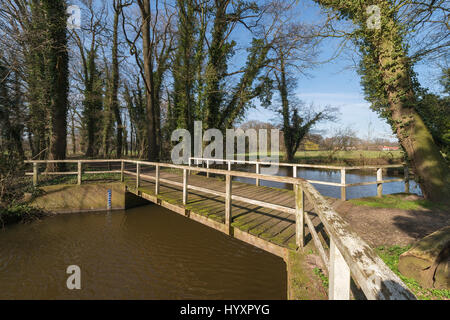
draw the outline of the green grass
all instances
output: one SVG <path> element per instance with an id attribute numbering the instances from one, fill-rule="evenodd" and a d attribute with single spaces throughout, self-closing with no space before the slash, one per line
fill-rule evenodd
<path id="1" fill-rule="evenodd" d="M 28 222 L 37 219 L 41 218 L 44 214 L 39 210 L 26 204 L 15 204 L 6 208 L 0 207 L 0 228 L 2 228 L 6 225 L 13 224 L 21 222 Z"/>
<path id="2" fill-rule="evenodd" d="M 415 280 L 411 278 L 407 278 L 400 273 L 398 269 L 399 259 L 400 255 L 409 250 L 411 246 L 402 247 L 400 246 L 395 246 L 389 247 L 381 246 L 376 248 L 376 252 L 380 257 L 393 272 L 397 274 L 400 278 L 417 297 L 418 299 L 423 300 L 446 300 L 450 299 L 450 290 L 442 289 L 441 290 L 435 289 L 430 289 L 424 288 Z"/>
<path id="3" fill-rule="evenodd" d="M 335 152 L 329 151 L 300 151 L 296 153 L 294 162 L 299 163 L 308 163 L 334 165 L 346 165 L 353 164 L 351 165 L 380 164 L 398 164 L 403 162 L 404 155 L 402 151 L 392 151 L 388 152 L 382 151 L 375 151 L 358 150 L 354 151 L 339 151 Z M 281 161 L 285 160 L 285 152 L 273 153 L 273 155 L 279 155 Z M 245 153 L 246 157 L 259 155 L 257 153 Z"/>
<path id="4" fill-rule="evenodd" d="M 329 279 L 323 272 L 320 268 L 317 267 L 313 269 L 314 274 L 319 277 L 319 278 L 322 282 L 322 284 L 327 290 L 329 287 Z"/>
<path id="5" fill-rule="evenodd" d="M 375 151 L 357 150 L 355 151 L 340 151 L 333 153 L 330 151 L 300 151 L 296 153 L 295 157 L 301 159 L 329 157 L 331 154 L 333 158 L 338 159 L 359 159 L 363 157 L 367 159 L 388 158 L 395 159 L 403 159 L 403 151 L 393 151 L 389 152 L 381 151 Z"/>
<path id="6" fill-rule="evenodd" d="M 391 195 L 385 195 L 382 197 L 371 197 L 358 199 L 354 199 L 350 200 L 351 203 L 356 205 L 363 206 L 378 208 L 398 209 L 409 210 L 437 209 L 445 209 L 444 205 L 434 203 L 430 201 L 422 199 L 414 200 L 405 200 L 406 194 L 395 194 Z"/>
<path id="7" fill-rule="evenodd" d="M 40 176 L 39 186 L 46 186 L 64 184 L 78 184 L 78 177 L 75 175 L 71 175 L 69 176 Z M 102 173 L 98 174 L 82 174 L 82 182 L 93 182 L 110 181 L 112 180 L 116 181 L 120 181 L 120 173 Z"/>

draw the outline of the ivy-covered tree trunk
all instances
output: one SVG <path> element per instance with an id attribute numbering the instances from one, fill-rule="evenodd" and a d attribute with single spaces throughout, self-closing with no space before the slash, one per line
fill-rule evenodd
<path id="1" fill-rule="evenodd" d="M 207 128 L 218 128 L 218 125 L 220 113 L 220 107 L 224 97 L 222 80 L 224 79 L 227 71 L 227 57 L 232 49 L 233 45 L 225 41 L 226 33 L 228 26 L 227 16 L 226 11 L 230 1 L 226 0 L 215 0 L 215 13 L 212 35 L 212 39 L 209 48 L 209 60 L 206 69 L 206 73 L 207 77 L 206 82 L 206 90 L 207 94 L 206 101 L 206 124 Z"/>
<path id="2" fill-rule="evenodd" d="M 24 24 L 26 37 L 23 46 L 27 48 L 24 54 L 25 68 L 25 72 L 24 76 L 28 89 L 26 93 L 26 98 L 29 105 L 29 118 L 28 123 L 30 147 L 32 151 L 32 157 L 44 160 L 48 153 L 48 148 L 46 136 L 47 134 L 47 108 L 44 94 L 46 85 L 45 76 L 45 72 L 44 51 L 42 45 L 45 35 L 46 25 L 41 3 L 38 1 L 34 0 L 30 2 L 30 19 Z"/>
<path id="3" fill-rule="evenodd" d="M 294 140 L 294 133 L 291 127 L 291 119 L 288 96 L 288 92 L 284 60 L 281 58 L 280 74 L 278 78 L 278 90 L 280 95 L 281 101 L 281 113 L 283 120 L 283 131 L 284 141 L 286 152 L 286 159 L 288 163 L 293 163 L 296 150 L 294 150 L 295 141 Z"/>
<path id="4" fill-rule="evenodd" d="M 194 119 L 194 92 L 193 94 L 195 79 L 195 54 L 194 50 L 195 40 L 195 27 L 194 4 L 192 0 L 177 0 L 179 19 L 178 28 L 178 46 L 173 67 L 174 87 L 174 93 L 173 98 L 174 104 L 171 117 L 173 122 L 170 126 L 170 131 L 180 127 L 189 130 L 193 135 Z"/>
<path id="5" fill-rule="evenodd" d="M 152 16 L 151 18 L 150 0 L 143 0 L 141 4 L 142 24 L 142 30 L 144 65 L 144 79 L 146 87 L 146 106 L 147 112 L 146 112 L 148 124 L 147 134 L 148 142 L 147 159 L 150 161 L 159 161 L 159 147 L 157 143 L 156 108 L 158 106 L 155 100 L 154 75 L 153 64 L 154 66 L 153 55 L 153 45 L 151 39 L 151 33 L 150 29 Z"/>
<path id="6" fill-rule="evenodd" d="M 112 58 L 112 71 L 111 80 L 112 84 L 111 91 L 111 105 L 114 116 L 117 124 L 116 143 L 116 156 L 119 160 L 122 156 L 123 142 L 123 125 L 120 110 L 118 98 L 119 78 L 119 72 L 118 49 L 118 35 L 119 17 L 121 13 L 122 9 L 122 4 L 114 0 L 114 18 L 113 35 Z"/>
<path id="7" fill-rule="evenodd" d="M 63 160 L 66 158 L 67 134 L 68 90 L 69 92 L 68 71 L 67 27 L 66 2 L 63 0 L 43 0 L 42 4 L 47 20 L 47 34 L 49 45 L 46 51 L 46 75 L 49 87 L 47 89 L 49 101 L 47 101 L 49 110 L 49 160 Z M 59 165 L 48 164 L 48 170 L 55 170 Z"/>
<path id="8" fill-rule="evenodd" d="M 370 5 L 377 5 L 381 13 L 379 26 L 369 27 L 367 9 L 368 5 L 361 5 L 361 1 L 353 0 L 315 0 L 320 4 L 338 11 L 344 16 L 350 19 L 361 28 L 355 34 L 363 54 L 363 59 L 361 65 L 362 82 L 368 99 L 376 111 L 390 123 L 408 157 L 409 163 L 417 177 L 425 197 L 435 201 L 450 201 L 450 171 L 448 166 L 434 141 L 430 132 L 417 112 L 414 107 L 417 101 L 416 93 L 414 89 L 412 65 L 407 55 L 407 51 L 401 25 L 397 18 L 396 9 L 391 1 L 385 0 L 370 1 Z"/>

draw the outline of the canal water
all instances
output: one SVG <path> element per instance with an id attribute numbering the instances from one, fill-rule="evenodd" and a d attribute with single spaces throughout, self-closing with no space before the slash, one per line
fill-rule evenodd
<path id="1" fill-rule="evenodd" d="M 340 171 L 336 170 L 306 169 L 298 168 L 298 177 L 308 180 L 319 181 L 323 181 L 337 183 L 341 183 L 341 175 Z M 375 169 L 370 171 L 347 171 L 346 178 L 347 184 L 359 183 L 377 181 Z M 377 185 L 375 185 L 351 187 L 347 188 L 347 199 L 351 199 L 377 196 Z M 334 198 L 341 198 L 341 191 L 340 187 L 331 186 L 316 184 L 312 184 L 323 196 Z M 405 182 L 392 182 L 383 184 L 383 194 L 392 194 L 405 192 Z M 263 186 L 287 189 L 292 189 L 292 185 L 283 184 L 271 181 L 265 181 L 261 180 L 261 185 Z M 410 180 L 410 192 L 415 194 L 422 195 L 421 189 L 414 180 Z M 292 168 L 280 167 L 277 176 L 293 176 Z M 383 180 L 397 179 L 403 176 L 393 173 L 383 175 Z M 254 179 L 237 177 L 235 180 L 247 183 L 254 183 Z M 255 173 L 254 168 L 246 171 Z M 264 169 L 262 166 L 261 173 L 264 174 Z"/>
<path id="2" fill-rule="evenodd" d="M 286 299 L 287 283 L 286 266 L 282 259 L 277 257 L 157 206 L 151 205 L 130 210 L 107 213 L 85 213 L 54 216 L 30 224 L 9 226 L 0 231 L 0 299 Z M 70 265 L 78 265 L 81 270 L 81 290 L 71 291 L 67 289 L 66 282 L 69 275 L 65 272 Z"/>

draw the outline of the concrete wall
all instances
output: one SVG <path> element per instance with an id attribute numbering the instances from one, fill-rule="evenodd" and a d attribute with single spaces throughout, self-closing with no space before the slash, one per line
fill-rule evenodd
<path id="1" fill-rule="evenodd" d="M 126 193 L 125 185 L 121 183 L 96 183 L 98 184 L 72 185 L 60 185 L 41 187 L 43 194 L 32 201 L 32 205 L 50 213 L 66 213 L 79 212 L 100 211 L 107 210 L 108 189 L 112 191 L 112 210 L 122 210 L 128 208 L 148 204 L 144 201 Z"/>

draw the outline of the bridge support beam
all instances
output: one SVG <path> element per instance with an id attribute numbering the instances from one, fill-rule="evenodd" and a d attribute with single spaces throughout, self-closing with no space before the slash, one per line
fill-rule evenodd
<path id="1" fill-rule="evenodd" d="M 155 181 L 155 195 L 158 196 L 160 191 L 160 169 L 159 165 L 156 166 Z"/>
<path id="2" fill-rule="evenodd" d="M 187 205 L 188 199 L 188 171 L 189 170 L 185 169 L 183 171 L 183 204 L 186 205 Z"/>
<path id="3" fill-rule="evenodd" d="M 125 164 L 123 160 L 121 163 L 121 182 L 124 182 L 124 174 Z"/>
<path id="4" fill-rule="evenodd" d="M 260 165 L 258 162 L 256 165 L 256 174 L 260 174 Z M 256 180 L 256 186 L 260 186 L 260 180 L 258 177 Z"/>
<path id="5" fill-rule="evenodd" d="M 39 181 L 38 176 L 39 174 L 38 163 L 34 162 L 33 165 L 33 186 L 35 187 L 37 186 Z"/>
<path id="6" fill-rule="evenodd" d="M 232 176 L 228 174 L 227 176 L 226 174 L 226 187 L 225 208 L 225 222 L 227 229 L 227 234 L 231 234 L 232 211 Z"/>
<path id="7" fill-rule="evenodd" d="M 332 237 L 330 240 L 330 258 L 329 281 L 329 300 L 350 300 L 350 270 L 341 253 L 335 244 L 335 243 Z"/>
<path id="8" fill-rule="evenodd" d="M 346 171 L 347 170 L 343 169 L 341 171 L 341 200 L 343 201 L 347 201 L 346 186 Z"/>
<path id="9" fill-rule="evenodd" d="M 410 184 L 409 169 L 406 165 L 404 168 L 404 172 L 405 188 L 405 193 L 410 193 Z"/>
<path id="10" fill-rule="evenodd" d="M 296 243 L 299 248 L 304 248 L 305 228 L 305 223 L 304 219 L 305 215 L 304 208 L 304 192 L 302 188 L 299 184 L 296 184 L 294 188 L 295 192 L 296 212 Z"/>
<path id="11" fill-rule="evenodd" d="M 77 173 L 78 180 L 77 178 L 78 185 L 81 185 L 82 183 L 82 162 L 78 162 L 78 175 Z"/>
<path id="12" fill-rule="evenodd" d="M 383 180 L 383 169 L 381 168 L 379 169 L 377 169 L 377 180 L 379 183 L 377 185 L 377 195 L 378 197 L 382 197 L 383 195 L 383 184 L 381 183 Z"/>
<path id="13" fill-rule="evenodd" d="M 139 163 L 135 166 L 137 166 L 136 170 L 137 174 L 136 175 L 136 189 L 138 190 L 140 186 L 140 177 L 141 167 Z"/>

